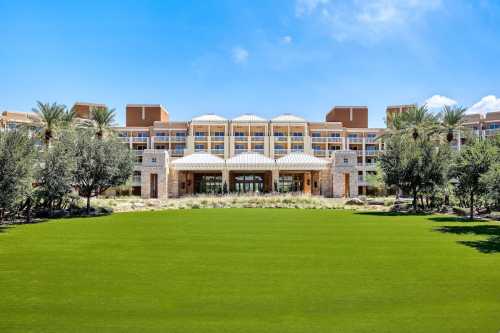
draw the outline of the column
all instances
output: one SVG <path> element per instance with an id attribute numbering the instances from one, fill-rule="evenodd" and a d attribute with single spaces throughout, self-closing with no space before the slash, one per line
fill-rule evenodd
<path id="1" fill-rule="evenodd" d="M 275 184 L 278 184 L 279 176 L 279 170 L 275 168 L 275 169 L 272 170 L 272 186 L 273 192 L 277 192 L 278 190 L 278 188 L 275 188 Z"/>

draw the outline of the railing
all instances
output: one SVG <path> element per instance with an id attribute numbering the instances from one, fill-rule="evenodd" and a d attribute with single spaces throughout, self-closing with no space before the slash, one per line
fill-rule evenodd
<path id="1" fill-rule="evenodd" d="M 177 157 L 184 156 L 184 150 L 182 149 L 183 150 L 177 149 L 173 149 L 175 150 L 170 150 L 169 153 L 170 156 Z"/>
<path id="2" fill-rule="evenodd" d="M 132 137 L 132 142 L 146 142 L 148 141 L 148 137 Z"/>
<path id="3" fill-rule="evenodd" d="M 365 155 L 368 156 L 378 156 L 379 154 L 379 150 L 365 150 Z"/>
<path id="4" fill-rule="evenodd" d="M 130 139 L 129 141 L 129 137 L 118 137 L 119 141 L 123 143 L 129 143 Z"/>
<path id="5" fill-rule="evenodd" d="M 287 154 L 287 149 L 274 149 L 274 154 L 277 155 L 283 155 Z"/>
<path id="6" fill-rule="evenodd" d="M 208 137 L 205 135 L 196 135 L 195 137 L 195 141 L 206 141 Z"/>
<path id="7" fill-rule="evenodd" d="M 235 149 L 235 154 L 238 154 L 243 153 L 248 151 L 248 149 Z"/>
<path id="8" fill-rule="evenodd" d="M 324 157 L 326 154 L 326 150 L 314 150 L 314 154 L 315 156 Z"/>
<path id="9" fill-rule="evenodd" d="M 144 150 L 132 150 L 133 153 L 137 156 L 142 156 L 144 152 Z"/>
<path id="10" fill-rule="evenodd" d="M 224 136 L 216 135 L 217 136 L 212 136 L 211 139 L 213 141 L 224 141 L 225 136 L 224 138 Z"/>
<path id="11" fill-rule="evenodd" d="M 195 152 L 206 152 L 207 150 L 207 148 L 195 148 Z"/>
<path id="12" fill-rule="evenodd" d="M 134 185 L 141 184 L 141 176 L 139 175 L 134 175 L 132 178 L 132 184 Z"/>
<path id="13" fill-rule="evenodd" d="M 364 180 L 364 179 L 363 175 L 358 175 L 358 181 L 363 182 Z"/>
<path id="14" fill-rule="evenodd" d="M 255 148 L 250 150 L 253 152 L 256 153 L 264 154 L 264 149 L 259 149 Z"/>
<path id="15" fill-rule="evenodd" d="M 285 136 L 276 136 L 274 137 L 275 141 L 282 142 L 284 142 L 288 140 L 289 139 Z"/>
<path id="16" fill-rule="evenodd" d="M 234 136 L 234 140 L 237 141 L 248 141 L 248 137 L 246 136 Z"/>
<path id="17" fill-rule="evenodd" d="M 186 141 L 186 137 L 184 136 L 171 136 L 170 138 L 172 142 L 184 142 Z"/>
<path id="18" fill-rule="evenodd" d="M 264 141 L 264 136 L 252 136 L 252 140 L 255 141 Z"/>
<path id="19" fill-rule="evenodd" d="M 155 142 L 167 142 L 169 141 L 169 137 L 164 135 L 162 136 L 155 136 L 154 139 Z"/>
<path id="20" fill-rule="evenodd" d="M 361 150 L 352 150 L 355 151 L 357 154 L 357 156 L 362 156 L 363 155 L 363 151 Z"/>
<path id="21" fill-rule="evenodd" d="M 500 133 L 500 128 L 495 128 L 493 129 L 487 129 L 485 130 L 485 134 L 486 136 L 495 135 L 496 133 Z"/>
<path id="22" fill-rule="evenodd" d="M 362 143 L 363 139 L 362 141 L 362 138 L 356 137 L 348 137 L 348 142 L 351 143 Z"/>
<path id="23" fill-rule="evenodd" d="M 223 149 L 217 148 L 213 148 L 215 149 L 211 149 L 211 153 L 214 154 L 224 154 L 224 149 L 222 148 Z"/>
<path id="24" fill-rule="evenodd" d="M 302 148 L 293 148 L 292 147 L 291 152 L 304 152 L 304 149 Z"/>

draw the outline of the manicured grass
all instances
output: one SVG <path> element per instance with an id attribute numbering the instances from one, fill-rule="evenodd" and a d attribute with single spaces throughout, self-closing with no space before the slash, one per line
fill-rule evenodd
<path id="1" fill-rule="evenodd" d="M 0 332 L 260 332 L 468 332 L 500 332 L 500 251 L 494 237 L 499 235 L 500 224 L 451 222 L 447 217 L 395 216 L 321 210 L 212 209 L 118 214 L 101 218 L 71 219 L 2 229 L 0 233 Z"/>

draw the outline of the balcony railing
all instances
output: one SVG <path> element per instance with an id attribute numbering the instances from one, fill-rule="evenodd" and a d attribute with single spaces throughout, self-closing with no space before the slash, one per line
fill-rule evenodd
<path id="1" fill-rule="evenodd" d="M 316 150 L 318 149 L 314 150 L 314 155 L 319 157 L 323 157 L 326 156 L 326 150 Z"/>
<path id="2" fill-rule="evenodd" d="M 164 136 L 155 136 L 154 139 L 155 142 L 163 142 L 165 143 L 169 141 L 169 138 L 170 137 L 162 135 Z"/>
<path id="3" fill-rule="evenodd" d="M 252 152 L 257 153 L 264 154 L 264 150 L 263 148 L 259 149 L 257 148 L 251 149 Z"/>
<path id="4" fill-rule="evenodd" d="M 264 141 L 264 136 L 252 136 L 252 141 Z"/>
<path id="5" fill-rule="evenodd" d="M 377 138 L 375 137 L 367 137 L 366 139 L 366 143 L 373 143 L 377 141 Z"/>
<path id="6" fill-rule="evenodd" d="M 195 148 L 195 152 L 207 152 L 207 148 Z"/>
<path id="7" fill-rule="evenodd" d="M 119 141 L 125 143 L 129 143 L 130 140 L 129 137 L 118 137 Z"/>
<path id="8" fill-rule="evenodd" d="M 358 137 L 349 137 L 348 139 L 350 144 L 351 143 L 362 143 L 363 139 L 362 141 L 362 138 Z"/>
<path id="9" fill-rule="evenodd" d="M 276 155 L 283 155 L 287 154 L 287 149 L 274 149 L 275 156 Z"/>
<path id="10" fill-rule="evenodd" d="M 144 152 L 144 150 L 132 150 L 133 153 L 137 156 L 142 156 Z"/>
<path id="11" fill-rule="evenodd" d="M 366 156 L 378 156 L 379 154 L 379 150 L 366 150 L 365 153 Z"/>
<path id="12" fill-rule="evenodd" d="M 214 141 L 224 141 L 225 137 L 223 136 L 217 135 L 215 135 L 211 137 L 211 140 Z"/>
<path id="13" fill-rule="evenodd" d="M 284 142 L 288 140 L 289 139 L 285 136 L 276 136 L 274 137 L 275 141 L 282 142 Z"/>
<path id="14" fill-rule="evenodd" d="M 304 139 L 304 137 L 302 136 L 292 136 L 291 139 L 293 142 L 302 142 Z"/>
<path id="15" fill-rule="evenodd" d="M 195 135 L 195 141 L 206 141 L 208 137 L 205 135 Z"/>
<path id="16" fill-rule="evenodd" d="M 246 136 L 234 136 L 234 140 L 237 141 L 248 141 L 248 137 Z"/>
<path id="17" fill-rule="evenodd" d="M 135 185 L 140 185 L 141 183 L 141 176 L 139 175 L 134 175 L 132 178 L 132 184 Z"/>
<path id="18" fill-rule="evenodd" d="M 179 157 L 184 156 L 184 149 L 180 150 L 182 149 L 174 149 L 169 151 L 169 155 L 175 157 Z"/>
<path id="19" fill-rule="evenodd" d="M 486 129 L 485 131 L 485 135 L 488 136 L 492 136 L 498 134 L 496 133 L 500 133 L 500 128 L 496 128 L 492 129 Z"/>
<path id="20" fill-rule="evenodd" d="M 219 148 L 213 148 L 215 149 L 211 149 L 211 153 L 214 154 L 224 154 L 224 149 L 222 148 L 223 149 Z"/>
<path id="21" fill-rule="evenodd" d="M 132 142 L 138 142 L 143 143 L 148 141 L 148 137 L 132 137 Z"/>
<path id="22" fill-rule="evenodd" d="M 304 149 L 302 148 L 293 148 L 292 147 L 291 152 L 304 152 Z"/>
<path id="23" fill-rule="evenodd" d="M 248 149 L 235 149 L 235 154 L 240 154 L 248 151 Z"/>
<path id="24" fill-rule="evenodd" d="M 333 142 L 338 143 L 342 141 L 341 138 L 342 137 L 312 137 L 312 142 Z"/>
<path id="25" fill-rule="evenodd" d="M 172 142 L 184 142 L 186 141 L 186 137 L 184 136 L 171 136 L 170 138 Z"/>

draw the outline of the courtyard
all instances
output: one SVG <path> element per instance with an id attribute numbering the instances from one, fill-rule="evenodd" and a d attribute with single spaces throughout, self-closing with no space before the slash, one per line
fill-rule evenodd
<path id="1" fill-rule="evenodd" d="M 112 214 L 103 217 L 54 220 L 49 222 L 0 228 L 0 332 L 426 332 L 497 332 L 500 328 L 500 224 L 493 222 L 481 223 L 459 222 L 448 216 L 405 216 L 379 212 L 358 212 L 343 210 L 269 209 L 194 209 Z"/>

